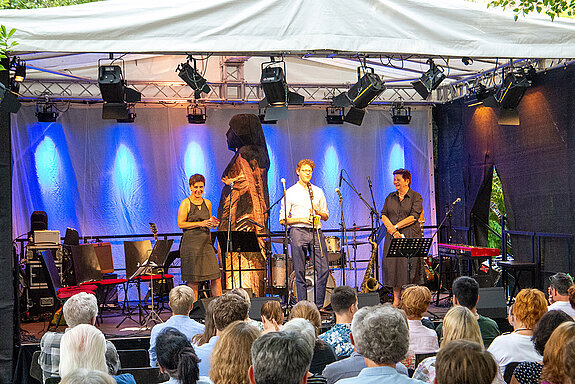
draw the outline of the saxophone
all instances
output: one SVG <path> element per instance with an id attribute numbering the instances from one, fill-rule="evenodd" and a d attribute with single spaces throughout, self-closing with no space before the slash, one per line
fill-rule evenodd
<path id="1" fill-rule="evenodd" d="M 378 245 L 370 238 L 368 240 L 372 245 L 372 252 L 361 286 L 361 292 L 364 293 L 377 291 L 380 285 L 381 285 L 376 278 L 372 277 L 375 260 L 377 256 L 378 252 Z"/>

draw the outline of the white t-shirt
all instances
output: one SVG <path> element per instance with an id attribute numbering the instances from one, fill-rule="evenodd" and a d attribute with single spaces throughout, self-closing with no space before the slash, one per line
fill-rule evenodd
<path id="1" fill-rule="evenodd" d="M 561 310 L 568 314 L 570 316 L 575 319 L 575 310 L 571 305 L 569 301 L 556 301 L 548 307 L 548 311 L 555 310 Z"/>
<path id="2" fill-rule="evenodd" d="M 504 373 L 505 367 L 508 363 L 515 362 L 522 362 L 526 361 L 541 362 L 544 358 L 536 351 L 530 335 L 523 335 L 513 332 L 511 333 L 501 335 L 495 338 L 489 347 L 488 350 L 494 357 L 500 369 L 502 376 Z"/>

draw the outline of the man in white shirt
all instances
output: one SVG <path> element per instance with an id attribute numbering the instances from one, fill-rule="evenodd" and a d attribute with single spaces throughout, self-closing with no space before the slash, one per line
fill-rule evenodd
<path id="1" fill-rule="evenodd" d="M 320 188 L 310 183 L 315 165 L 311 159 L 303 159 L 298 162 L 296 169 L 299 181 L 286 191 L 287 208 L 285 207 L 283 198 L 280 215 L 280 224 L 285 225 L 290 225 L 290 237 L 291 249 L 295 274 L 297 300 L 307 300 L 307 291 L 305 274 L 306 264 L 306 255 L 310 257 L 316 271 L 316 293 L 315 302 L 319 309 L 323 307 L 326 287 L 329 271 L 327 252 L 325 238 L 321 230 L 321 222 L 329 219 L 329 213 L 325 196 Z"/>
<path id="2" fill-rule="evenodd" d="M 550 277 L 550 285 L 548 289 L 548 300 L 550 304 L 547 310 L 561 310 L 563 311 L 575 319 L 575 309 L 571 305 L 569 298 L 569 288 L 574 284 L 572 279 L 567 273 L 557 273 Z"/>

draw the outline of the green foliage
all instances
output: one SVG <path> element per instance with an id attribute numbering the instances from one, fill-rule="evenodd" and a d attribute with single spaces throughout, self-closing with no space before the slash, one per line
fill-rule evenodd
<path id="1" fill-rule="evenodd" d="M 10 41 L 10 39 L 17 29 L 14 28 L 8 31 L 4 25 L 0 25 L 0 59 L 5 59 L 9 51 L 19 43 L 14 41 Z M 0 65 L 0 71 L 6 70 L 5 66 Z"/>
<path id="2" fill-rule="evenodd" d="M 520 15 L 524 16 L 532 12 L 543 13 L 547 14 L 551 18 L 552 22 L 557 16 L 564 16 L 573 17 L 575 14 L 575 0 L 494 0 L 489 2 L 488 7 L 501 7 L 504 9 L 512 9 L 515 14 L 514 18 L 516 22 Z"/>
<path id="3" fill-rule="evenodd" d="M 490 205 L 489 220 L 489 225 L 496 233 L 501 233 L 501 229 L 500 220 L 502 216 L 506 214 L 502 184 L 500 179 L 495 169 L 494 168 L 493 174 L 492 189 Z M 489 232 L 488 237 L 489 248 L 497 248 L 501 249 L 501 239 L 493 234 Z"/>
<path id="4" fill-rule="evenodd" d="M 98 1 L 100 0 L 0 0 L 0 8 L 7 9 L 20 9 L 43 8 L 56 7 L 74 5 Z"/>

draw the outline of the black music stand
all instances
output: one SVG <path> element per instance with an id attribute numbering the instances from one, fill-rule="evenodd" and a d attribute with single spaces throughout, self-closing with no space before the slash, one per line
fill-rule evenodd
<path id="1" fill-rule="evenodd" d="M 230 256 L 232 252 L 261 252 L 256 232 L 252 231 L 229 231 L 231 239 L 232 248 L 229 250 Z M 212 232 L 212 239 L 217 238 L 220 248 L 221 249 L 225 249 L 228 239 L 228 231 L 218 231 L 216 232 Z M 241 262 L 238 257 L 239 284 L 241 288 Z M 233 287 L 233 271 L 234 273 L 233 265 L 231 265 L 232 279 L 232 289 Z M 225 260 L 223 260 L 224 272 L 226 272 L 225 264 Z"/>
<path id="2" fill-rule="evenodd" d="M 407 276 L 408 276 L 407 282 L 411 281 L 411 271 L 412 267 L 411 263 L 411 259 L 415 257 L 424 257 L 428 255 L 433 239 L 431 238 L 392 238 L 389 250 L 386 257 L 398 257 L 407 258 L 408 264 Z"/>

